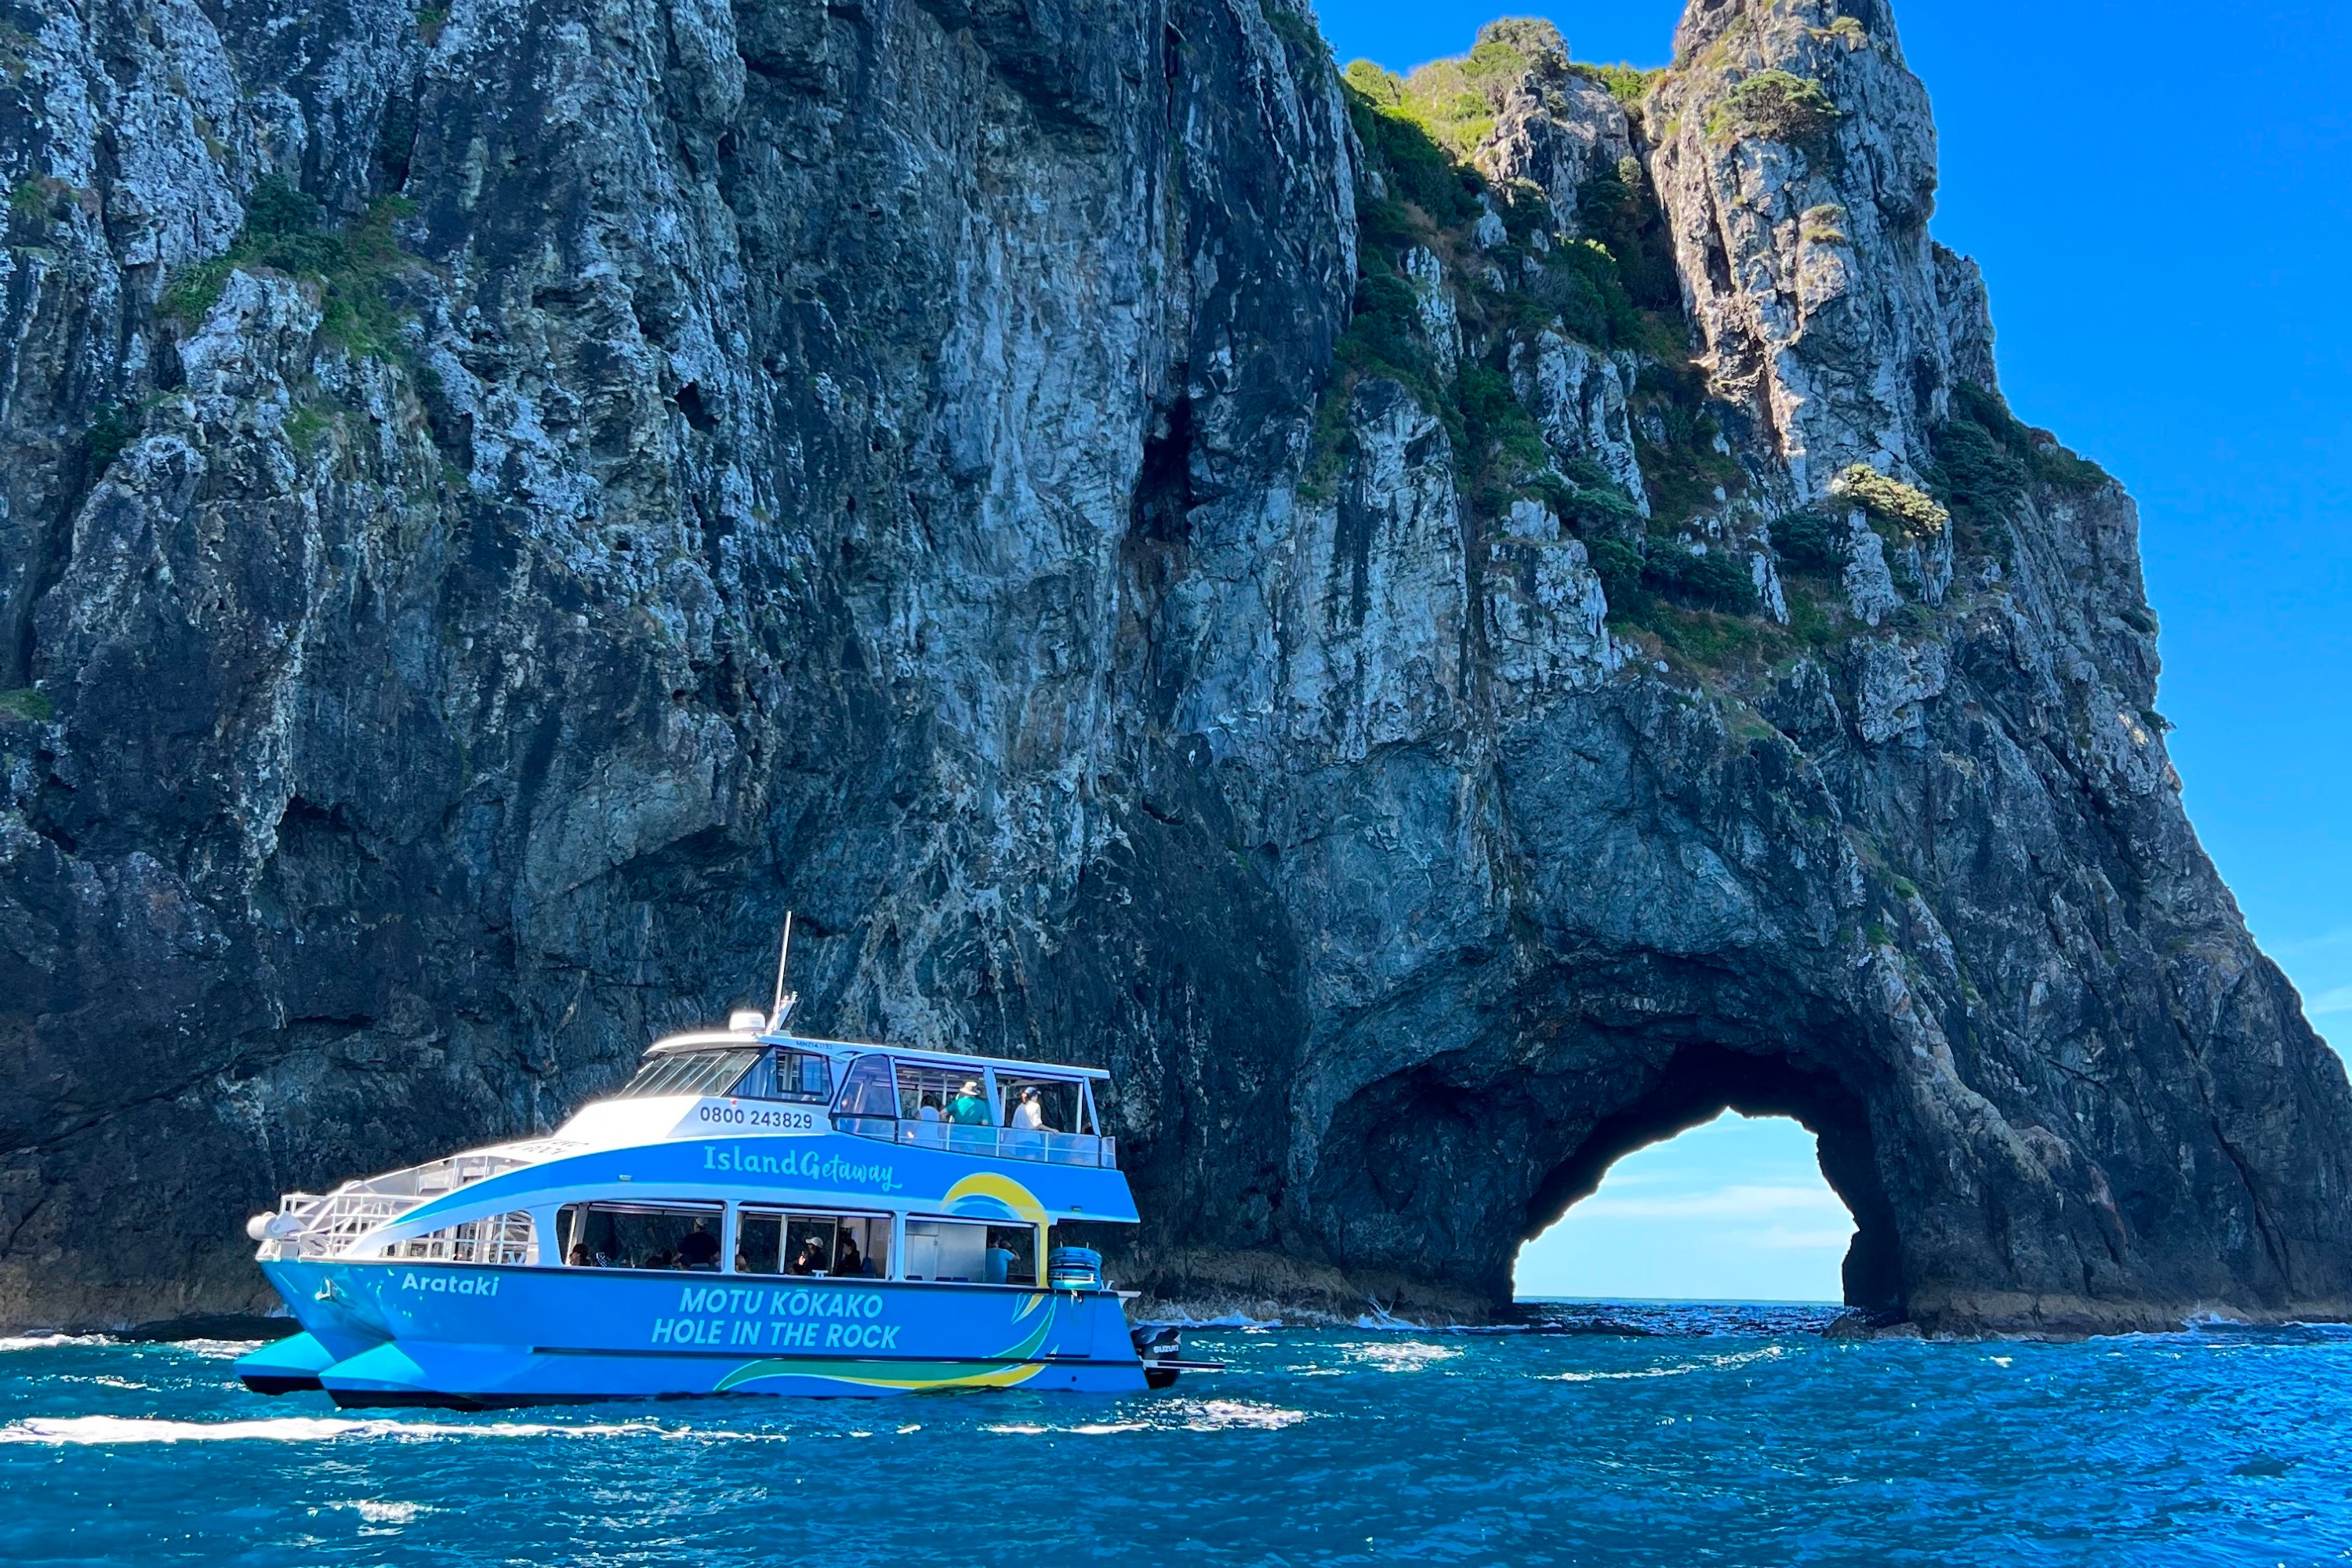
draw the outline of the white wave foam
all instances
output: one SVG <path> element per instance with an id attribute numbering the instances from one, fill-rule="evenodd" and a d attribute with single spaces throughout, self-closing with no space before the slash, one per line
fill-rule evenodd
<path id="1" fill-rule="evenodd" d="M 373 1524 L 404 1524 L 414 1521 L 419 1515 L 436 1510 L 426 1505 L 411 1502 L 363 1500 L 355 1501 L 331 1503 L 331 1508 L 356 1510 L 366 1522 Z"/>
<path id="2" fill-rule="evenodd" d="M 1348 1360 L 1366 1363 L 1381 1371 L 1391 1373 L 1410 1373 L 1422 1371 L 1439 1363 L 1458 1357 L 1462 1351 L 1415 1340 L 1347 1348 L 1343 1352 Z"/>
<path id="3" fill-rule="evenodd" d="M 1780 1346 L 1768 1346 L 1757 1350 L 1704 1357 L 1679 1364 L 1621 1371 L 1571 1372 L 1543 1375 L 1536 1380 L 1577 1383 L 1599 1381 L 1625 1381 L 1679 1376 L 1702 1372 L 1722 1370 L 1780 1357 L 1788 1352 Z"/>
<path id="4" fill-rule="evenodd" d="M 1154 1323 L 1197 1331 L 1223 1330 L 1252 1331 L 1281 1329 L 1286 1325 L 1281 1319 L 1255 1319 L 1238 1311 L 1208 1318 L 1184 1317 L 1154 1319 Z"/>
<path id="5" fill-rule="evenodd" d="M 283 1417 L 240 1421 L 205 1422 L 94 1415 L 26 1418 L 0 1428 L 0 1443 L 77 1446 L 220 1441 L 315 1442 L 347 1438 L 424 1441 L 469 1437 L 658 1436 L 734 1436 L 730 1434 L 675 1434 L 651 1422 L 586 1425 L 436 1422 L 320 1417 Z"/>
<path id="6" fill-rule="evenodd" d="M 1305 1411 L 1226 1401 L 1204 1401 L 1192 1406 L 1188 1418 L 1182 1424 L 1188 1431 L 1212 1431 L 1230 1429 L 1278 1430 L 1307 1419 Z"/>
<path id="7" fill-rule="evenodd" d="M 47 1349 L 73 1345 L 104 1345 L 113 1342 L 107 1335 L 72 1335 L 58 1333 L 52 1334 L 0 1337 L 0 1352 Z"/>
<path id="8" fill-rule="evenodd" d="M 1235 1429 L 1278 1430 L 1308 1418 L 1305 1411 L 1229 1401 L 1174 1401 L 1156 1407 L 1150 1419 L 1056 1425 L 1024 1422 L 990 1424 L 982 1429 L 993 1434 L 1013 1436 L 1079 1435 L 1102 1436 L 1144 1431 L 1178 1429 L 1202 1432 Z"/>
<path id="9" fill-rule="evenodd" d="M 1431 1332 L 1429 1326 L 1394 1316 L 1374 1302 L 1374 1313 L 1360 1315 L 1352 1325 L 1358 1330 L 1408 1332 Z"/>

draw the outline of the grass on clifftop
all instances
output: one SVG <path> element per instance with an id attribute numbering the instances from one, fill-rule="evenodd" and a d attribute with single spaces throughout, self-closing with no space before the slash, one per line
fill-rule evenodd
<path id="1" fill-rule="evenodd" d="M 1580 75 L 1601 85 L 1622 104 L 1637 104 L 1664 71 L 1623 64 L 1603 65 L 1574 61 L 1557 26 L 1541 18 L 1505 17 L 1484 26 L 1467 55 L 1430 61 L 1402 76 L 1364 58 L 1349 64 L 1346 80 L 1370 102 L 1410 121 L 1458 161 L 1469 162 L 1492 132 L 1508 97 L 1530 77 Z"/>
<path id="2" fill-rule="evenodd" d="M 1549 241 L 1550 205 L 1534 187 L 1506 188 L 1489 180 L 1469 162 L 1507 98 L 1524 82 L 1573 68 L 1556 28 L 1547 22 L 1508 18 L 1485 27 L 1469 56 L 1430 63 L 1403 78 L 1363 59 L 1349 66 L 1341 84 L 1370 178 L 1359 193 L 1360 273 L 1350 322 L 1334 352 L 1339 368 L 1319 411 L 1305 489 L 1322 494 L 1348 457 L 1347 402 L 1359 378 L 1383 374 L 1403 384 L 1447 426 L 1473 508 L 1496 516 L 1522 496 L 1543 500 L 1561 513 L 1633 511 L 1631 500 L 1603 474 L 1596 491 L 1554 468 L 1536 424 L 1516 400 L 1506 372 L 1510 338 L 1554 329 L 1591 346 L 1681 359 L 1687 342 L 1662 225 L 1643 205 L 1647 181 L 1636 161 L 1593 182 L 1579 197 L 1588 237 Z M 1428 339 L 1415 287 L 1400 270 L 1405 253 L 1419 246 L 1438 257 L 1452 282 L 1466 349 L 1463 364 L 1449 382 Z M 1503 225 L 1504 241 L 1481 249 L 1472 231 L 1490 211 Z M 1642 74 L 1625 70 L 1613 79 L 1619 88 L 1637 87 Z"/>
<path id="3" fill-rule="evenodd" d="M 1465 56 L 1432 61 L 1402 77 L 1368 60 L 1352 61 L 1346 73 L 1349 83 L 1375 106 L 1410 121 L 1455 159 L 1467 163 L 1496 127 L 1496 120 L 1511 92 L 1534 71 L 1558 73 L 1568 68 L 1567 50 L 1556 26 L 1533 18 L 1504 18 L 1483 26 L 1472 49 Z"/>

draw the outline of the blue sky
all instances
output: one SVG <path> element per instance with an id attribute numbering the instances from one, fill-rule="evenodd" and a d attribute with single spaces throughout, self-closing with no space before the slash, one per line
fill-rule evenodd
<path id="1" fill-rule="evenodd" d="M 2352 761 L 2352 338 L 2336 320 L 2352 215 L 2352 5 L 2053 0 L 1895 0 L 1904 51 L 1934 99 L 1943 155 L 1937 237 L 1982 263 L 1990 289 L 2003 385 L 2016 411 L 2116 472 L 2139 500 L 2150 597 L 2163 625 L 2161 706 L 2194 822 L 2265 948 L 2297 983 L 2320 1032 L 2352 1046 L 2352 820 L 2345 782 Z M 1622 1161 L 1601 1193 L 1522 1253 L 1523 1293 L 1833 1298 L 1840 1247 L 1734 1247 L 1721 1238 L 1744 1231 L 1803 1235 L 1827 1189 L 1788 1178 L 1793 1125 L 1733 1119 Z M 1479 24 L 1507 8 L 1322 0 L 1322 25 L 1341 61 L 1365 56 L 1399 68 L 1467 48 Z M 1579 58 L 1662 65 L 1681 5 L 1658 0 L 1525 7 L 1557 22 Z M 1745 1189 L 1783 1193 L 1786 1213 L 1769 1215 Z M 1650 1290 L 1678 1257 L 1673 1274 L 1693 1289 Z M 1538 1280 L 1574 1277 L 1574 1289 L 1539 1289 Z"/>

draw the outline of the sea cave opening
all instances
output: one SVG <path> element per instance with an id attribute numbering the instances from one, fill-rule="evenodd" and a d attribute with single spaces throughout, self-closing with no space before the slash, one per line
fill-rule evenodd
<path id="1" fill-rule="evenodd" d="M 1841 1301 L 1883 1321 L 1900 1319 L 1905 1310 L 1899 1237 L 1882 1179 L 1870 1116 L 1862 1097 L 1826 1063 L 1691 1041 L 1681 1046 L 1643 1088 L 1600 1116 L 1539 1183 L 1526 1211 L 1511 1288 L 1515 1298 Z"/>
<path id="2" fill-rule="evenodd" d="M 1517 1300 L 1836 1303 L 1843 1299 L 1843 1266 L 1857 1233 L 1853 1214 L 1821 1173 L 1816 1138 L 1790 1115 L 1746 1116 L 1726 1108 L 1714 1120 L 1622 1155 L 1605 1171 L 1596 1191 L 1522 1245 L 1513 1269 Z"/>

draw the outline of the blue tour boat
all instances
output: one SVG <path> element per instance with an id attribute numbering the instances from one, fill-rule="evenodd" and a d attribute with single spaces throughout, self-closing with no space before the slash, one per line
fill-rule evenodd
<path id="1" fill-rule="evenodd" d="M 981 1386 L 1118 1392 L 1166 1386 L 1183 1367 L 1172 1329 L 1131 1328 L 1080 1227 L 1136 1223 L 1137 1208 L 1095 1108 L 1101 1070 L 799 1037 L 785 1030 L 789 997 L 771 1014 L 738 1012 L 726 1028 L 659 1039 L 617 1096 L 587 1105 L 552 1135 L 479 1149 L 314 1194 L 292 1194 L 249 1223 L 262 1268 L 304 1331 L 244 1356 L 239 1375 L 261 1393 L 324 1389 L 338 1405 L 481 1407 L 556 1400 L 741 1393 L 865 1395 Z"/>

